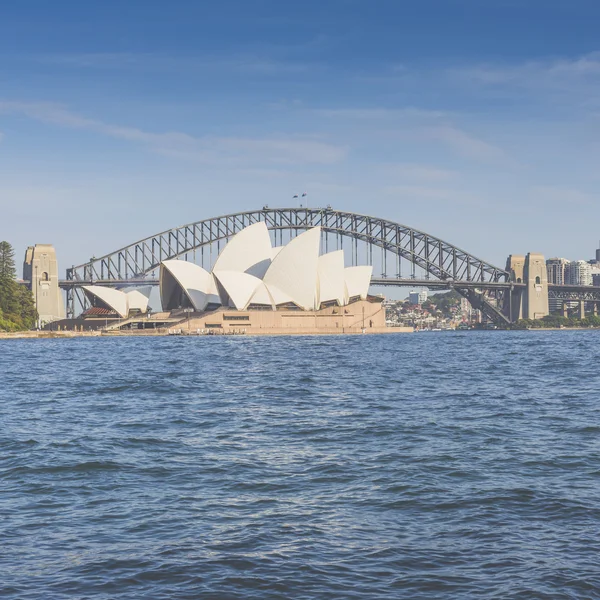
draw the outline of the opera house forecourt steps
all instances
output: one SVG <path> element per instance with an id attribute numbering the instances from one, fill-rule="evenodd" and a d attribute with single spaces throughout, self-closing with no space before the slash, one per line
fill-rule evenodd
<path id="1" fill-rule="evenodd" d="M 148 301 L 151 289 L 119 290 L 101 286 L 85 286 L 84 292 L 91 305 L 87 318 L 105 324 L 104 328 L 114 331 L 168 333 L 251 334 L 370 333 L 412 331 L 412 328 L 386 328 L 382 297 L 369 295 L 372 266 L 357 266 L 345 267 L 343 250 L 320 254 L 321 227 L 306 230 L 283 246 L 273 247 L 268 229 L 264 222 L 257 222 L 243 229 L 231 238 L 219 255 L 210 272 L 195 263 L 177 259 L 163 261 L 160 266 L 159 291 L 162 313 L 149 314 Z"/>

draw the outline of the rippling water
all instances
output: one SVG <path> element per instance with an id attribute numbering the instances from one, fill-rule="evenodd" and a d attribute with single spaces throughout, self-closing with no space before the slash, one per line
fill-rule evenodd
<path id="1" fill-rule="evenodd" d="M 149 338 L 0 341 L 0 598 L 100 598 L 113 599 L 428 598 L 600 598 L 600 334 L 595 332 L 459 332 L 385 336 Z"/>

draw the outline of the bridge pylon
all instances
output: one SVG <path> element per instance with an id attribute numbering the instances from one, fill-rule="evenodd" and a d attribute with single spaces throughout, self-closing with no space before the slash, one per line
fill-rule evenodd
<path id="1" fill-rule="evenodd" d="M 523 287 L 512 287 L 505 296 L 503 311 L 508 318 L 510 322 L 515 322 L 523 318 Z M 525 256 L 512 254 L 507 258 L 506 265 L 506 269 L 510 274 L 510 282 L 520 284 L 524 282 L 524 274 Z"/>
<path id="2" fill-rule="evenodd" d="M 55 248 L 49 244 L 38 244 L 27 248 L 23 265 L 23 279 L 29 282 L 29 288 L 32 293 L 36 310 L 38 314 L 37 326 L 40 327 L 50 322 L 64 318 L 65 314 L 62 296 L 59 286 L 58 266 Z"/>
<path id="3" fill-rule="evenodd" d="M 525 283 L 525 287 L 514 287 L 505 297 L 503 312 L 512 323 L 522 319 L 539 319 L 549 314 L 549 295 L 546 263 L 543 255 L 538 253 L 529 253 L 525 256 L 521 255 L 510 255 L 507 260 L 506 269 L 510 274 L 510 281 L 519 284 Z"/>
<path id="4" fill-rule="evenodd" d="M 528 253 L 526 258 L 524 270 L 524 280 L 527 286 L 524 298 L 524 311 L 525 318 L 532 319 L 540 319 L 549 314 L 549 301 L 547 271 L 546 262 L 544 256 L 538 253 Z"/>

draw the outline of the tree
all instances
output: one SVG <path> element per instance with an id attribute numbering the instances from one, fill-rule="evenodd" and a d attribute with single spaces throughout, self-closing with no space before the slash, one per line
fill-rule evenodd
<path id="1" fill-rule="evenodd" d="M 30 329 L 34 327 L 37 321 L 38 317 L 34 301 L 33 295 L 29 289 L 23 285 L 18 285 L 18 298 L 20 306 L 20 315 L 24 329 Z"/>
<path id="2" fill-rule="evenodd" d="M 15 279 L 15 274 L 14 251 L 11 245 L 4 240 L 0 244 L 0 309 L 10 321 L 10 315 L 14 315 L 18 314 L 19 308 L 17 297 L 17 283 Z"/>
<path id="3" fill-rule="evenodd" d="M 15 263 L 14 256 L 14 251 L 11 245 L 7 241 L 2 241 L 0 244 L 0 280 L 7 279 L 14 280 L 16 277 Z"/>
<path id="4" fill-rule="evenodd" d="M 0 243 L 0 329 L 12 331 L 32 328 L 37 320 L 37 316 L 31 291 L 16 281 L 16 273 L 13 248 L 8 242 L 4 241 Z"/>

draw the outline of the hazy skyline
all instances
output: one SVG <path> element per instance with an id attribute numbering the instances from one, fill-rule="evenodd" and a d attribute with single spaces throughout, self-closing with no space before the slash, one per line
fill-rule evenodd
<path id="1" fill-rule="evenodd" d="M 207 3 L 113 2 L 96 3 L 27 1 L 3 8 L 0 25 L 0 238 L 14 243 L 19 263 L 27 244 L 54 243 L 62 270 L 157 232 L 195 220 L 263 206 L 294 206 L 293 194 L 307 191 L 309 204 L 372 214 L 417 227 L 502 267 L 507 254 L 534 251 L 575 259 L 592 257 L 600 235 L 595 219 L 599 183 L 600 50 L 596 28 L 600 7 L 593 1 L 495 1 L 493 8 L 471 0 L 410 2 L 333 0 L 328 2 L 285 3 L 271 1 Z"/>

